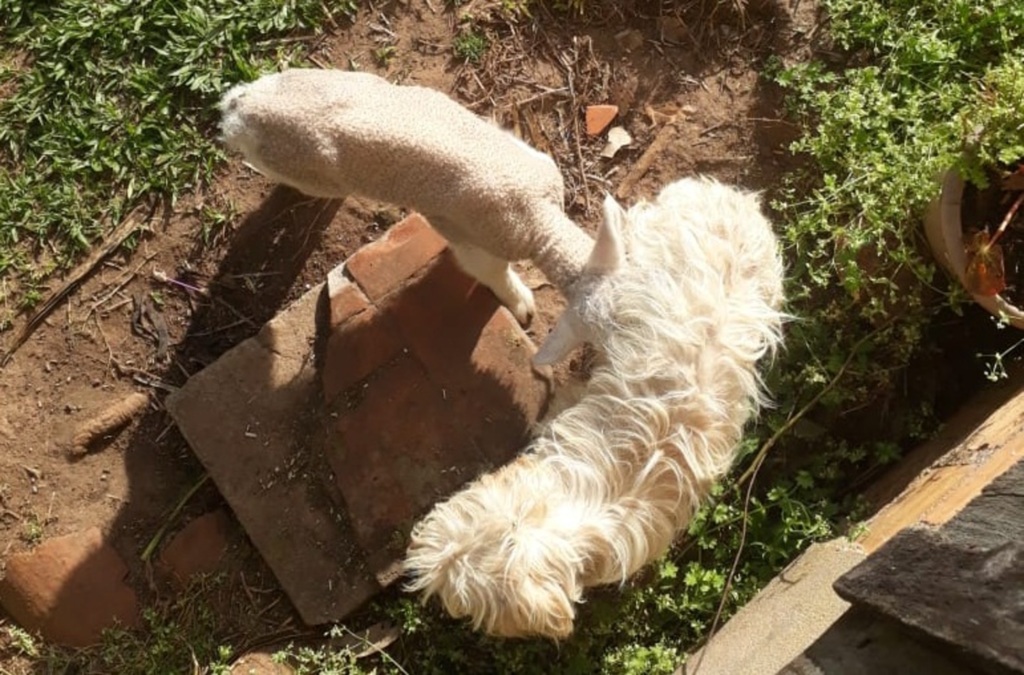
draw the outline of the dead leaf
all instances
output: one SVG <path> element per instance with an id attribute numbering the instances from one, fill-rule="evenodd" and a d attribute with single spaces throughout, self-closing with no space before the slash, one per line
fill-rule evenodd
<path id="1" fill-rule="evenodd" d="M 622 126 L 616 126 L 609 130 L 607 143 L 600 153 L 602 157 L 611 158 L 615 156 L 619 149 L 630 144 L 633 140 L 629 133 Z"/>
<path id="2" fill-rule="evenodd" d="M 990 296 L 997 295 L 1006 288 L 1005 271 L 1003 253 L 999 245 L 991 242 L 987 231 L 983 230 L 974 233 L 968 237 L 965 249 L 967 260 L 965 275 L 965 285 L 968 291 L 975 295 Z"/>

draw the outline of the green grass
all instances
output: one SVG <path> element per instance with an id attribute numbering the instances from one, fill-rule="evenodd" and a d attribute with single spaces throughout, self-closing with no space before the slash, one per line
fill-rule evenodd
<path id="1" fill-rule="evenodd" d="M 325 5 L 318 0 L 263 0 L 241 3 L 230 0 L 132 0 L 39 2 L 0 0 L 0 46 L 0 252 L 0 277 L 15 278 L 18 289 L 7 307 L 27 307 L 39 299 L 38 286 L 53 270 L 63 266 L 85 250 L 139 201 L 151 197 L 172 200 L 210 177 L 221 157 L 211 134 L 217 96 L 230 84 L 252 78 L 261 70 L 295 57 L 302 45 L 285 39 L 296 31 L 309 32 L 325 19 Z M 354 10 L 355 0 L 330 3 L 335 14 Z"/>

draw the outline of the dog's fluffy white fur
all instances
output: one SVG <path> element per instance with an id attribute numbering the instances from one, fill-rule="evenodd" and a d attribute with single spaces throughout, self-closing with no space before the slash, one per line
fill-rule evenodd
<path id="1" fill-rule="evenodd" d="M 470 618 L 475 627 L 496 635 L 566 637 L 573 629 L 576 608 L 585 587 L 621 582 L 664 553 L 711 487 L 730 467 L 744 425 L 760 404 L 762 388 L 756 364 L 780 344 L 783 269 L 776 240 L 755 195 L 705 179 L 685 179 L 665 187 L 653 203 L 642 203 L 625 212 L 609 197 L 599 242 L 621 236 L 620 261 L 611 264 L 595 250 L 592 265 L 600 268 L 583 309 L 559 322 L 567 331 L 594 343 L 600 357 L 580 400 L 545 423 L 523 456 L 495 472 L 484 476 L 433 509 L 414 529 L 404 566 L 411 579 L 407 589 L 439 597 L 450 615 Z"/>

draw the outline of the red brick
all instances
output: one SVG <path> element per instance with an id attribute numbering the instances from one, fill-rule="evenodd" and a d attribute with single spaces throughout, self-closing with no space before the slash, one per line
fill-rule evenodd
<path id="1" fill-rule="evenodd" d="M 368 376 L 375 370 L 393 359 L 404 347 L 401 335 L 389 313 L 371 308 L 357 314 L 333 331 L 327 342 L 321 379 L 325 402 L 330 403 L 342 392 Z"/>
<path id="2" fill-rule="evenodd" d="M 400 286 L 406 280 L 446 248 L 447 242 L 430 227 L 422 216 L 413 214 L 394 226 L 379 240 L 362 248 L 350 257 L 345 267 L 371 300 L 377 301 Z"/>
<path id="3" fill-rule="evenodd" d="M 327 279 L 327 289 L 329 300 L 329 324 L 333 330 L 353 316 L 369 307 L 369 301 L 358 286 L 344 276 L 343 266 L 339 266 L 330 272 Z"/>
<path id="4" fill-rule="evenodd" d="M 33 550 L 11 556 L 7 561 L 6 578 L 0 582 L 0 603 L 17 622 L 29 631 L 38 632 L 48 641 L 74 647 L 84 647 L 99 642 L 103 630 L 118 625 L 136 628 L 139 624 L 136 595 L 124 581 L 128 571 L 123 561 L 113 548 L 104 543 L 102 534 L 96 527 L 86 531 L 45 541 Z"/>
<path id="5" fill-rule="evenodd" d="M 508 311 L 501 306 L 488 289 L 476 283 L 459 268 L 447 252 L 391 300 L 388 307 L 412 352 L 424 365 L 433 382 L 449 391 L 466 395 L 450 399 L 458 409 L 453 413 L 460 419 L 488 418 L 490 423 L 480 428 L 474 440 L 489 457 L 493 451 L 502 462 L 506 460 L 508 443 L 523 439 L 529 426 L 537 417 L 548 395 L 547 384 L 532 370 L 530 361 L 535 351 L 533 344 Z"/>
<path id="6" fill-rule="evenodd" d="M 480 471 L 481 456 L 471 444 L 465 442 L 463 430 L 475 422 L 452 418 L 445 392 L 430 381 L 420 364 L 407 354 L 381 370 L 366 384 L 363 399 L 348 409 L 339 410 L 336 441 L 329 451 L 329 460 L 361 543 L 371 554 L 394 544 L 394 533 L 408 526 L 437 500 L 449 494 Z"/>
<path id="7" fill-rule="evenodd" d="M 160 559 L 164 566 L 179 582 L 184 583 L 194 575 L 214 573 L 227 550 L 230 527 L 230 519 L 224 511 L 218 510 L 201 516 L 193 520 L 178 533 L 162 551 Z"/>
<path id="8" fill-rule="evenodd" d="M 393 316 L 405 342 L 436 381 L 451 379 L 456 373 L 465 372 L 484 327 L 498 309 L 499 304 L 489 289 L 477 283 L 459 268 L 451 254 L 446 252 L 425 268 L 424 273 L 409 282 L 401 291 L 390 298 L 386 306 Z"/>
<path id="9" fill-rule="evenodd" d="M 521 448 L 547 396 L 546 384 L 531 371 L 532 343 L 507 311 L 500 307 L 489 290 L 475 283 L 458 268 L 451 255 L 445 252 L 384 301 L 378 312 L 358 314 L 350 323 L 367 316 L 386 316 L 395 323 L 409 352 L 368 377 L 358 399 L 337 400 L 333 407 L 338 437 L 328 456 L 361 544 L 367 549 L 372 570 L 385 566 L 402 550 L 393 548 L 395 536 L 433 505 L 478 475 L 507 461 Z"/>

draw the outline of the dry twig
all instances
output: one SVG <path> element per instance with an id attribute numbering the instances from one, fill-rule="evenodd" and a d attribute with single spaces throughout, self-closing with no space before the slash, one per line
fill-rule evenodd
<path id="1" fill-rule="evenodd" d="M 133 211 L 104 239 L 104 243 L 98 248 L 68 276 L 68 280 L 44 302 L 28 320 L 11 345 L 0 359 L 0 368 L 6 366 L 15 353 L 29 338 L 57 306 L 76 290 L 87 277 L 108 257 L 112 254 L 133 234 L 151 219 L 156 210 L 157 202 L 153 200 L 146 217 L 139 221 L 135 219 Z"/>

